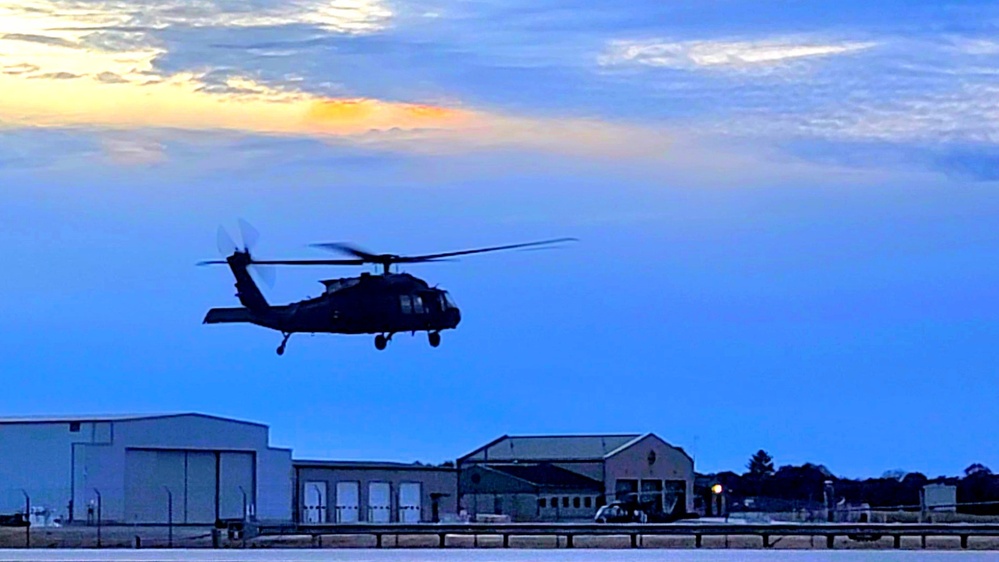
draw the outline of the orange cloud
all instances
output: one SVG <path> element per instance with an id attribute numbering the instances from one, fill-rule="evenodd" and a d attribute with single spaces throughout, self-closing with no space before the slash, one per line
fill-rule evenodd
<path id="1" fill-rule="evenodd" d="M 370 130 L 429 128 L 459 128 L 472 120 L 472 112 L 439 106 L 401 103 L 361 98 L 357 99 L 319 99 L 311 102 L 305 114 L 305 123 L 309 130 L 320 133 L 333 133 L 360 132 Z"/>

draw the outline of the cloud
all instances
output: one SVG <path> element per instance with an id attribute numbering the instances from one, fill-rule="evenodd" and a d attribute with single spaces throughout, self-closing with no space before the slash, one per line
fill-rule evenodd
<path id="1" fill-rule="evenodd" d="M 64 47 L 74 48 L 78 44 L 63 38 L 44 35 L 17 33 L 7 33 L 0 36 L 0 40 L 15 41 L 21 41 L 39 43 Z"/>
<path id="2" fill-rule="evenodd" d="M 53 72 L 51 73 L 35 74 L 29 77 L 31 79 L 56 80 L 70 80 L 79 78 L 83 75 L 76 74 L 69 72 Z"/>
<path id="3" fill-rule="evenodd" d="M 799 59 L 819 57 L 849 53 L 871 48 L 877 44 L 872 42 L 855 42 L 823 43 L 776 39 L 759 41 L 698 41 L 670 42 L 659 40 L 638 41 L 624 40 L 614 41 L 609 44 L 606 52 L 599 57 L 598 62 L 601 66 L 636 65 L 682 69 L 708 68 L 729 69 L 744 69 L 782 64 Z"/>
<path id="4" fill-rule="evenodd" d="M 130 166 L 149 166 L 162 163 L 167 160 L 165 146 L 157 140 L 139 135 L 120 135 L 106 134 L 101 140 L 101 144 L 105 157 L 114 164 Z"/>

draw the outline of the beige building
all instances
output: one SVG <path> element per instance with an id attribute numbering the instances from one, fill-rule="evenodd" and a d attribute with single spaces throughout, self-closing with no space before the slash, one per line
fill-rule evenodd
<path id="1" fill-rule="evenodd" d="M 694 461 L 686 452 L 651 434 L 548 436 L 504 436 L 458 459 L 460 508 L 473 517 L 483 514 L 508 515 L 514 521 L 591 519 L 600 506 L 613 500 L 635 499 L 651 503 L 664 512 L 677 514 L 693 512 Z"/>
<path id="2" fill-rule="evenodd" d="M 296 499 L 295 522 L 310 524 L 371 522 L 378 523 L 404 522 L 409 523 L 430 522 L 454 519 L 457 515 L 457 471 L 453 468 L 391 462 L 334 461 L 294 460 Z"/>

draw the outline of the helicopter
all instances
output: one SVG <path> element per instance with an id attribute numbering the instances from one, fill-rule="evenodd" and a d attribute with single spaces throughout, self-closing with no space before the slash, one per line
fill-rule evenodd
<path id="1" fill-rule="evenodd" d="M 226 259 L 201 261 L 197 265 L 228 265 L 235 278 L 236 295 L 242 307 L 210 309 L 203 320 L 203 324 L 249 323 L 281 332 L 283 338 L 276 351 L 279 356 L 283 355 L 290 336 L 296 333 L 375 334 L 375 348 L 383 351 L 396 333 L 427 332 L 429 345 L 436 348 L 441 344 L 441 331 L 456 328 L 461 320 L 461 312 L 448 292 L 408 273 L 398 271 L 398 265 L 446 261 L 458 256 L 524 248 L 536 248 L 577 240 L 571 237 L 456 251 L 411 256 L 372 253 L 346 243 L 318 243 L 311 247 L 344 254 L 351 257 L 336 259 L 261 260 L 251 257 L 250 249 L 258 234 L 242 219 L 239 223 L 243 238 L 242 250 L 233 242 L 223 227 L 219 227 L 219 249 Z M 268 279 L 257 266 L 363 266 L 369 264 L 381 266 L 381 273 L 362 272 L 359 276 L 320 280 L 326 289 L 321 296 L 283 305 L 270 305 L 249 272 L 253 266 L 259 276 Z"/>

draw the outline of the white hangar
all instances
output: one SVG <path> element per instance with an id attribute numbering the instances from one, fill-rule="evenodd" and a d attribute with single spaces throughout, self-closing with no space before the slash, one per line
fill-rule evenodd
<path id="1" fill-rule="evenodd" d="M 33 508 L 46 508 L 50 517 L 66 521 L 85 521 L 96 517 L 99 500 L 101 520 L 122 523 L 167 523 L 171 513 L 167 506 L 172 504 L 172 521 L 177 524 L 210 524 L 222 519 L 290 520 L 292 516 L 293 473 L 290 449 L 269 447 L 269 429 L 265 425 L 194 413 L 158 415 L 77 416 L 37 418 L 0 418 L 0 514 L 23 511 L 27 495 Z"/>

